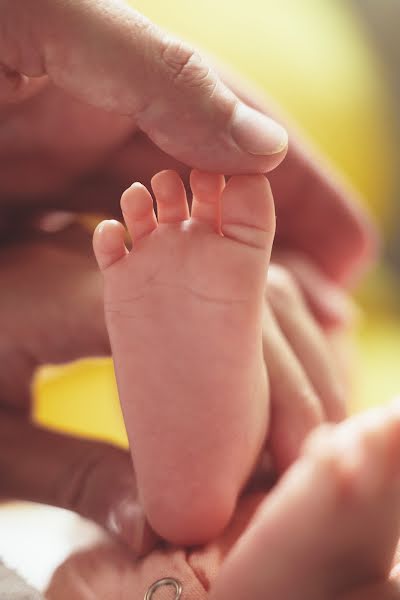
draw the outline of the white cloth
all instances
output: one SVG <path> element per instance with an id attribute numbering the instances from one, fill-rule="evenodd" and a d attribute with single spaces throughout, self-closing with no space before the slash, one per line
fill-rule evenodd
<path id="1" fill-rule="evenodd" d="M 39 592 L 35 590 L 29 585 L 17 574 L 13 571 L 7 568 L 4 564 L 0 562 L 0 600 L 44 600 L 44 599 Z"/>

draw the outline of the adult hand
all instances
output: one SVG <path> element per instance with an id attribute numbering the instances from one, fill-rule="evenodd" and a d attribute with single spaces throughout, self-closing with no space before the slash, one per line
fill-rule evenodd
<path id="1" fill-rule="evenodd" d="M 2 79 L 3 105 L 27 96 L 43 91 L 37 79 L 46 75 L 59 92 L 84 103 L 89 117 L 88 105 L 130 118 L 131 129 L 135 125 L 165 152 L 188 165 L 225 172 L 267 171 L 280 163 L 287 150 L 287 134 L 281 126 L 242 103 L 220 80 L 198 54 L 185 44 L 167 35 L 144 17 L 118 0 L 40 0 L 34 5 L 28 0 L 16 3 L 11 0 L 2 0 L 0 7 L 1 22 L 0 49 L 3 64 Z M 91 144 L 96 145 L 99 132 L 93 132 Z M 114 141 L 121 136 L 121 125 L 114 134 Z M 57 111 L 51 118 L 56 120 L 61 112 Z M 30 83 L 26 77 L 34 78 Z"/>
<path id="2" fill-rule="evenodd" d="M 103 210 L 116 213 L 121 192 L 135 179 L 147 184 L 154 173 L 163 168 L 176 168 L 185 176 L 191 166 L 228 173 L 269 171 L 280 163 L 286 153 L 286 134 L 279 126 L 260 114 L 271 112 L 270 107 L 257 99 L 243 84 L 233 83 L 234 95 L 200 57 L 184 44 L 168 36 L 140 15 L 120 2 L 111 0 L 39 0 L 33 4 L 30 0 L 1 0 L 0 5 L 0 53 L 4 67 L 0 81 L 0 199 L 4 224 L 38 209 Z M 350 200 L 348 191 L 337 185 L 300 142 L 293 140 L 287 162 L 272 177 L 277 202 L 278 226 L 278 246 L 303 250 L 331 277 L 344 280 L 367 261 L 373 251 L 373 238 L 366 216 Z"/>

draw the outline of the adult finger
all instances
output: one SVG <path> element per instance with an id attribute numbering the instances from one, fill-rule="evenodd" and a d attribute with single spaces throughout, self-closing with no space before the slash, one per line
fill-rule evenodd
<path id="1" fill-rule="evenodd" d="M 354 302 L 343 288 L 326 276 L 324 272 L 313 262 L 299 252 L 281 252 L 279 250 L 274 253 L 273 260 L 290 271 L 300 288 L 303 296 L 313 315 L 320 325 L 328 329 L 339 327 L 347 327 L 352 325 L 356 322 L 359 312 Z"/>
<path id="2" fill-rule="evenodd" d="M 287 270 L 277 265 L 270 265 L 267 286 L 267 296 L 276 319 L 289 344 L 298 358 L 321 402 L 327 419 L 331 421 L 341 421 L 346 415 L 344 389 L 340 383 L 340 379 L 336 364 L 332 357 L 328 343 L 303 300 L 302 296 L 294 280 Z"/>
<path id="3" fill-rule="evenodd" d="M 266 305 L 264 314 L 263 331 L 263 352 L 268 371 L 271 394 L 271 419 L 268 445 L 271 451 L 274 465 L 278 472 L 284 471 L 299 455 L 302 444 L 309 433 L 324 420 L 324 414 L 320 400 L 314 389 L 301 364 L 288 343 L 279 326 L 270 308 Z"/>
<path id="4" fill-rule="evenodd" d="M 137 556 L 149 551 L 158 539 L 147 523 L 139 501 L 137 487 L 129 453 L 107 444 L 65 436 L 35 427 L 20 416 L 4 412 L 0 414 L 0 495 L 47 504 L 71 510 L 86 518 L 91 519 L 129 545 Z"/>
<path id="5" fill-rule="evenodd" d="M 306 146 L 295 139 L 293 143 L 293 149 L 279 171 L 271 179 L 271 184 L 280 191 L 280 201 L 277 205 L 277 218 L 282 227 L 278 228 L 276 242 L 277 246 L 302 252 L 311 259 L 332 279 L 341 283 L 352 284 L 359 278 L 375 259 L 378 252 L 379 238 L 376 227 L 357 194 L 354 190 L 342 183 L 340 174 L 326 167 L 323 160 L 309 152 Z"/>
<path id="6" fill-rule="evenodd" d="M 3 0 L 0 5 L 0 53 L 4 67 L 33 78 L 46 75 L 57 85 L 78 99 L 108 110 L 133 117 L 141 129 L 162 149 L 190 166 L 229 173 L 269 171 L 282 161 L 287 149 L 287 133 L 277 123 L 245 105 L 224 85 L 215 73 L 192 48 L 169 36 L 141 15 L 119 0 L 37 0 L 34 4 L 29 0 Z"/>

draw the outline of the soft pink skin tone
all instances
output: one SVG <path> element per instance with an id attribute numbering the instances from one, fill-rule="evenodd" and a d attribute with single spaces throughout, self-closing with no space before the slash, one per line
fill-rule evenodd
<path id="1" fill-rule="evenodd" d="M 319 432 L 309 442 L 298 460 L 262 503 L 255 516 L 224 562 L 211 588 L 210 597 L 206 591 L 203 596 L 214 600 L 264 600 L 269 597 L 284 600 L 400 600 L 400 589 L 398 555 L 395 551 L 399 530 L 400 487 L 399 483 L 400 415 L 398 408 L 387 407 L 376 411 L 373 417 L 355 417 L 344 424 Z M 134 590 L 141 586 L 137 580 L 140 569 L 120 546 L 110 542 L 73 555 L 55 573 L 46 596 L 52 600 L 85 600 L 90 597 L 130 599 Z M 214 577 L 204 560 L 202 582 Z M 163 572 L 173 577 L 175 565 L 167 560 Z M 246 495 L 236 508 L 239 516 L 247 500 Z M 210 545 L 224 548 L 223 538 Z"/>
<path id="2" fill-rule="evenodd" d="M 324 426 L 311 435 L 305 446 L 302 457 L 296 462 L 261 506 L 247 531 L 240 539 L 224 563 L 210 596 L 211 600 L 264 600 L 268 598 L 280 598 L 286 600 L 378 600 L 400 598 L 400 588 L 388 581 L 400 532 L 400 407 L 398 403 L 353 418 L 337 426 Z"/>
<path id="3" fill-rule="evenodd" d="M 275 229 L 274 205 L 268 182 L 263 176 L 233 177 L 224 188 L 224 177 L 194 171 L 191 178 L 193 201 L 190 219 L 185 192 L 180 178 L 173 172 L 162 172 L 152 180 L 158 209 L 158 225 L 153 210 L 152 197 L 142 185 L 135 184 L 123 195 L 121 204 L 126 224 L 133 240 L 133 250 L 128 254 L 124 244 L 122 226 L 113 221 L 100 224 L 94 236 L 95 253 L 104 277 L 105 313 L 113 354 L 120 396 L 144 509 L 153 528 L 163 537 L 175 543 L 193 544 L 212 539 L 224 528 L 232 514 L 239 492 L 256 464 L 268 427 L 269 393 L 262 348 L 262 326 L 265 280 Z"/>
<path id="4" fill-rule="evenodd" d="M 240 100 L 264 113 L 271 114 L 271 101 L 258 98 L 248 85 L 229 77 L 229 91 L 213 71 L 208 72 L 198 55 L 154 26 L 142 27 L 146 22 L 140 14 L 112 2 L 81 0 L 4 0 L 0 5 L 0 236 L 11 236 L 13 245 L 1 248 L 0 282 L 2 291 L 0 317 L 1 329 L 11 341 L 1 348 L 1 405 L 5 409 L 0 421 L 2 479 L 0 493 L 69 507 L 107 526 L 109 513 L 121 506 L 121 494 L 132 509 L 123 513 L 117 534 L 137 549 L 141 540 L 133 540 L 131 530 L 143 530 L 143 524 L 134 523 L 126 515 L 138 514 L 135 481 L 127 455 L 122 458 L 106 445 L 50 435 L 28 422 L 31 377 L 35 367 L 46 362 L 58 362 L 108 352 L 108 343 L 101 315 L 100 285 L 86 243 L 77 245 L 73 235 L 44 237 L 25 230 L 43 211 L 58 210 L 117 213 L 120 194 L 134 179 L 148 184 L 155 172 L 169 167 L 179 170 L 187 183 L 190 166 L 203 167 L 212 155 L 211 169 L 234 173 L 268 171 L 281 162 L 287 150 L 269 154 L 275 139 L 268 120 L 254 131 L 245 122 L 242 132 L 248 149 L 238 147 L 231 134 L 232 117 Z M 279 228 L 277 246 L 300 257 L 311 269 L 313 285 L 303 286 L 321 324 L 345 324 L 347 308 L 328 287 L 351 278 L 373 256 L 374 238 L 368 218 L 353 201 L 353 195 L 320 165 L 320 159 L 312 156 L 303 143 L 292 136 L 286 162 L 271 176 L 278 201 Z M 296 368 L 287 389 L 299 402 L 289 403 L 278 385 L 272 428 L 293 432 L 293 439 L 282 438 L 282 444 L 275 445 L 281 467 L 287 466 L 297 454 L 300 442 L 312 426 L 319 422 L 325 403 L 297 358 Z M 285 362 L 282 357 L 270 371 L 271 383 L 280 380 L 281 367 Z M 260 150 L 258 131 L 269 146 L 266 156 L 253 155 Z M 118 473 L 119 482 L 114 495 L 107 481 Z M 192 121 L 182 120 L 182 112 L 190 105 Z M 15 244 L 17 228 L 21 226 L 19 246 Z M 184 77 L 175 77 L 184 63 Z M 132 481 L 132 492 L 127 491 L 126 481 Z M 19 438 L 18 447 L 9 442 Z"/>
<path id="5" fill-rule="evenodd" d="M 68 508 L 94 520 L 127 544 L 136 554 L 146 552 L 155 539 L 145 522 L 129 453 L 99 442 L 81 440 L 40 429 L 29 421 L 31 379 L 36 368 L 48 362 L 61 363 L 82 356 L 110 354 L 109 341 L 104 321 L 102 278 L 91 252 L 91 235 L 76 223 L 64 230 L 52 233 L 43 233 L 23 230 L 20 242 L 2 246 L 0 254 L 0 328 L 2 332 L 0 381 L 2 414 L 0 421 L 1 494 Z M 269 446 L 279 472 L 285 470 L 297 457 L 303 440 L 310 430 L 332 413 L 332 400 L 336 398 L 336 414 L 343 411 L 343 400 L 336 390 L 336 382 L 339 378 L 332 367 L 333 362 L 322 333 L 302 297 L 313 306 L 326 289 L 325 276 L 303 258 L 301 264 L 312 276 L 313 286 L 302 286 L 302 279 L 297 282 L 283 266 L 271 263 L 268 274 L 263 331 L 263 348 L 270 381 L 272 413 Z M 314 381 L 314 370 L 324 374 L 325 388 L 318 388 L 319 379 Z M 295 335 L 298 354 L 294 352 L 290 341 Z M 313 357 L 313 370 L 308 365 L 307 356 Z M 291 262 L 290 256 L 285 256 L 285 263 Z"/>

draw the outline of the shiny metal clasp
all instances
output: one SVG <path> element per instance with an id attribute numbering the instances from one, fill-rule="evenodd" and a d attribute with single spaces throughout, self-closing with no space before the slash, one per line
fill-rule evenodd
<path id="1" fill-rule="evenodd" d="M 175 596 L 174 600 L 178 600 L 181 598 L 182 590 L 182 584 L 177 580 L 173 578 L 163 578 L 153 583 L 146 593 L 144 600 L 152 600 L 156 591 L 161 587 L 170 586 L 174 588 L 175 592 Z"/>

